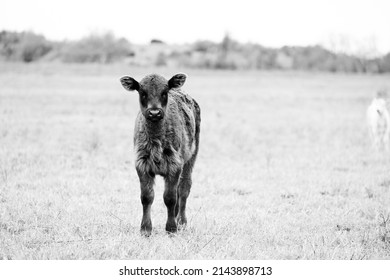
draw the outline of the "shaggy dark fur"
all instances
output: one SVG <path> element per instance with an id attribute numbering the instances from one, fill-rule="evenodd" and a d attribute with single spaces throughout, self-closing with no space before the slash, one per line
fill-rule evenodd
<path id="1" fill-rule="evenodd" d="M 150 211 L 154 198 L 154 192 L 153 188 L 155 175 L 162 175 L 165 180 L 164 200 L 168 213 L 166 228 L 167 232 L 177 232 L 177 224 L 185 225 L 187 221 L 185 212 L 187 199 L 192 185 L 191 175 L 198 151 L 199 145 L 200 121 L 200 107 L 194 99 L 180 90 L 186 79 L 186 74 L 176 74 L 168 81 L 164 78 L 156 74 L 145 76 L 139 83 L 133 78 L 126 76 L 119 79 L 126 90 L 137 90 L 140 97 L 140 111 L 135 122 L 134 141 L 136 156 L 136 168 L 141 186 L 141 200 L 143 207 L 143 216 L 141 224 L 141 230 L 145 235 L 150 235 L 152 227 Z"/>

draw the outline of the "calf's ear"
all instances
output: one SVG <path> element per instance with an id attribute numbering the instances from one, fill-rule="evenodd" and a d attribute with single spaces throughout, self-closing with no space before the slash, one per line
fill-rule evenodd
<path id="1" fill-rule="evenodd" d="M 127 76 L 123 76 L 125 77 L 120 78 L 120 81 L 122 85 L 126 90 L 130 91 L 137 90 L 138 92 L 139 88 L 139 84 L 134 78 Z"/>
<path id="2" fill-rule="evenodd" d="M 180 73 L 175 75 L 168 81 L 168 85 L 170 89 L 173 88 L 180 88 L 185 83 L 187 76 L 186 74 Z"/>

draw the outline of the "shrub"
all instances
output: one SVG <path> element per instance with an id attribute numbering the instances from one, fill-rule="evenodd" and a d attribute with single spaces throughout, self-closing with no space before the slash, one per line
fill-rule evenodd
<path id="1" fill-rule="evenodd" d="M 23 36 L 19 46 L 19 54 L 23 62 L 31 62 L 37 60 L 42 57 L 48 53 L 52 50 L 52 45 L 42 36 L 36 35 L 32 33 L 25 33 L 25 35 Z"/>
<path id="2" fill-rule="evenodd" d="M 62 60 L 65 62 L 72 62 L 85 63 L 89 62 L 108 63 L 116 61 L 129 56 L 133 56 L 134 52 L 131 50 L 131 46 L 129 42 L 125 39 L 116 39 L 112 33 L 107 33 L 102 35 L 93 34 L 78 41 L 72 42 L 67 44 L 63 49 L 61 53 Z"/>
<path id="3" fill-rule="evenodd" d="M 35 34 L 31 32 L 22 32 L 22 33 L 2 31 L 0 34 L 0 54 L 8 60 L 14 60 L 26 62 L 30 62 L 35 61 L 39 59 L 44 56 L 51 51 L 53 47 L 53 43 L 46 40 L 44 36 Z"/>

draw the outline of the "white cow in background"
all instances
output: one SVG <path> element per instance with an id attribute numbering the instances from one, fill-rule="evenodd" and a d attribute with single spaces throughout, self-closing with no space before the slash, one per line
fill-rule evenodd
<path id="1" fill-rule="evenodd" d="M 390 125 L 390 118 L 389 113 L 386 106 L 386 100 L 378 94 L 378 97 L 374 98 L 367 110 L 367 119 L 369 130 L 370 136 L 374 147 L 379 150 L 384 148 L 387 152 L 389 149 Z"/>

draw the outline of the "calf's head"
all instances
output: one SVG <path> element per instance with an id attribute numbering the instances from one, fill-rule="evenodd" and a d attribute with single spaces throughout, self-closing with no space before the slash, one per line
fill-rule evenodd
<path id="1" fill-rule="evenodd" d="M 187 75 L 183 74 L 176 74 L 168 81 L 163 77 L 156 74 L 152 74 L 145 77 L 139 82 L 133 78 L 128 76 L 121 77 L 120 82 L 124 88 L 129 91 L 137 91 L 139 95 L 140 108 L 142 113 L 148 121 L 156 122 L 160 121 L 164 118 L 168 102 L 169 94 L 170 89 L 179 88 L 185 83 Z"/>

